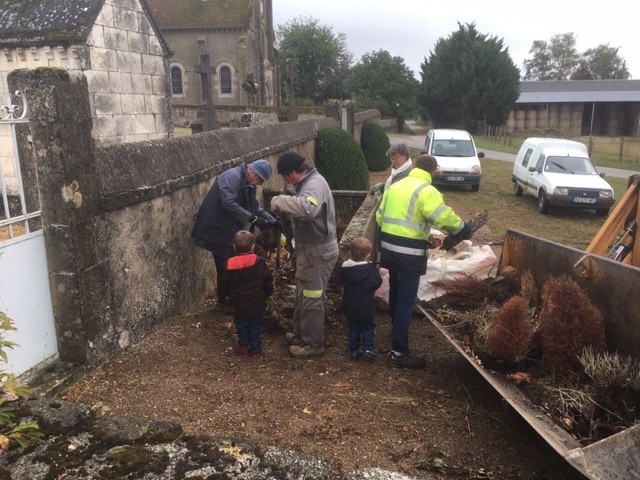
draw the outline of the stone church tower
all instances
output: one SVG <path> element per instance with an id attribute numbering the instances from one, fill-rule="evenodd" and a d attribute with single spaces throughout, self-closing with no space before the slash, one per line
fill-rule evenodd
<path id="1" fill-rule="evenodd" d="M 241 108 L 278 105 L 279 87 L 271 0 L 146 0 L 154 18 L 172 52 L 170 68 L 171 73 L 174 113 L 175 118 L 187 121 L 194 119 L 198 109 L 210 99 L 216 107 L 236 107 Z"/>

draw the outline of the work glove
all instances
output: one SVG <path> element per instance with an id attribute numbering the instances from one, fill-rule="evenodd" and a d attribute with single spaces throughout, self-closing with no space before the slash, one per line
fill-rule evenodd
<path id="1" fill-rule="evenodd" d="M 383 182 L 382 182 L 375 184 L 370 190 L 370 194 L 372 195 L 377 193 L 381 193 L 384 191 L 385 183 Z"/>
<path id="2" fill-rule="evenodd" d="M 460 237 L 461 237 L 462 240 L 470 239 L 474 232 L 473 231 L 469 225 L 465 222 L 463 222 L 464 224 L 462 230 L 456 235 Z"/>
<path id="3" fill-rule="evenodd" d="M 274 304 L 274 300 L 272 295 L 266 298 L 266 304 L 267 308 L 272 308 Z"/>
<path id="4" fill-rule="evenodd" d="M 270 223 L 269 227 L 272 229 L 279 231 L 283 231 L 283 227 L 282 223 L 278 220 L 277 219 Z"/>
<path id="5" fill-rule="evenodd" d="M 269 222 L 268 222 L 264 219 L 255 215 L 253 215 L 249 220 L 250 224 L 259 228 L 262 230 L 267 230 L 270 226 Z"/>
<path id="6" fill-rule="evenodd" d="M 441 248 L 447 251 L 450 250 L 458 244 L 458 243 L 463 240 L 457 235 L 449 235 L 443 240 Z"/>
<path id="7" fill-rule="evenodd" d="M 444 240 L 442 244 L 442 248 L 447 251 L 450 250 L 463 240 L 469 239 L 473 235 L 473 231 L 469 225 L 465 222 L 461 231 L 454 235 L 450 234 Z"/>

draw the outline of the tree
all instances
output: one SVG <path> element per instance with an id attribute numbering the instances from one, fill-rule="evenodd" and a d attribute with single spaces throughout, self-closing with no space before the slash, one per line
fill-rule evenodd
<path id="1" fill-rule="evenodd" d="M 572 33 L 553 35 L 549 42 L 538 40 L 534 41 L 529 53 L 534 56 L 524 61 L 525 73 L 523 79 L 536 81 L 553 80 L 608 79 L 628 79 L 630 75 L 625 62 L 618 54 L 619 48 L 615 48 L 602 44 L 593 49 L 588 49 L 580 55 L 576 49 L 576 36 Z"/>
<path id="2" fill-rule="evenodd" d="M 576 80 L 585 79 L 589 80 L 606 79 L 630 79 L 630 74 L 625 62 L 618 54 L 619 48 L 610 47 L 608 44 L 602 44 L 593 49 L 589 49 L 585 51 L 580 59 L 578 68 L 572 74 L 571 79 Z"/>
<path id="3" fill-rule="evenodd" d="M 374 52 L 369 52 L 363 55 L 358 63 L 352 69 L 347 81 L 347 92 L 358 94 L 358 103 L 361 107 L 366 105 L 377 108 L 383 116 L 401 115 L 404 117 L 411 116 L 417 109 L 416 96 L 419 83 L 414 77 L 413 73 L 405 64 L 403 59 L 397 56 L 393 57 L 385 49 Z"/>
<path id="4" fill-rule="evenodd" d="M 317 103 L 321 103 L 330 98 L 342 98 L 344 94 L 343 86 L 352 61 L 352 55 L 346 50 L 346 35 L 342 33 L 335 35 L 330 27 L 320 25 L 318 19 L 300 16 L 289 21 L 283 25 L 279 25 L 276 32 L 277 47 L 279 51 L 282 72 L 286 71 L 285 64 L 287 59 L 293 59 L 297 76 L 294 86 L 296 98 L 307 98 Z"/>
<path id="5" fill-rule="evenodd" d="M 529 52 L 533 57 L 524 61 L 525 72 L 524 77 L 525 80 L 568 80 L 579 65 L 579 55 L 576 49 L 576 36 L 572 33 L 554 35 L 549 42 L 542 40 L 535 40 Z"/>
<path id="6" fill-rule="evenodd" d="M 473 23 L 464 25 L 458 23 L 459 29 L 446 39 L 439 39 L 429 57 L 421 65 L 421 82 L 418 100 L 423 109 L 422 116 L 426 119 L 430 119 L 436 126 L 464 128 L 474 132 L 479 121 L 483 121 L 491 125 L 501 125 L 506 121 L 519 94 L 519 80 L 520 72 L 513 62 L 501 39 L 479 34 Z"/>

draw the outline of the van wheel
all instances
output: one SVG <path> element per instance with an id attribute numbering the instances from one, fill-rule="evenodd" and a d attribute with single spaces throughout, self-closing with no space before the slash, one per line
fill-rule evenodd
<path id="1" fill-rule="evenodd" d="M 514 187 L 513 192 L 516 197 L 521 197 L 523 194 L 523 190 L 521 186 L 516 182 L 514 182 Z"/>
<path id="2" fill-rule="evenodd" d="M 474 185 L 471 185 L 471 191 L 473 192 L 477 192 L 479 189 L 480 185 L 478 184 Z"/>
<path id="3" fill-rule="evenodd" d="M 546 214 L 549 212 L 550 206 L 549 202 L 546 197 L 546 195 L 544 191 L 540 191 L 538 198 L 538 209 L 541 214 Z"/>

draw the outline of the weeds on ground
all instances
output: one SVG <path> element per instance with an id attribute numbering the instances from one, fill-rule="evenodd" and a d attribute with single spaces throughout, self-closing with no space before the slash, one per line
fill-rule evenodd
<path id="1" fill-rule="evenodd" d="M 25 447 L 42 439 L 42 435 L 36 422 L 17 420 L 16 410 L 12 403 L 17 400 L 28 396 L 28 391 L 26 387 L 18 383 L 14 375 L 0 368 L 0 449 L 8 450 L 13 442 L 21 447 Z M 14 348 L 16 344 L 6 339 L 7 332 L 16 330 L 12 321 L 4 312 L 0 311 L 0 358 L 6 364 L 8 359 L 7 350 Z"/>

